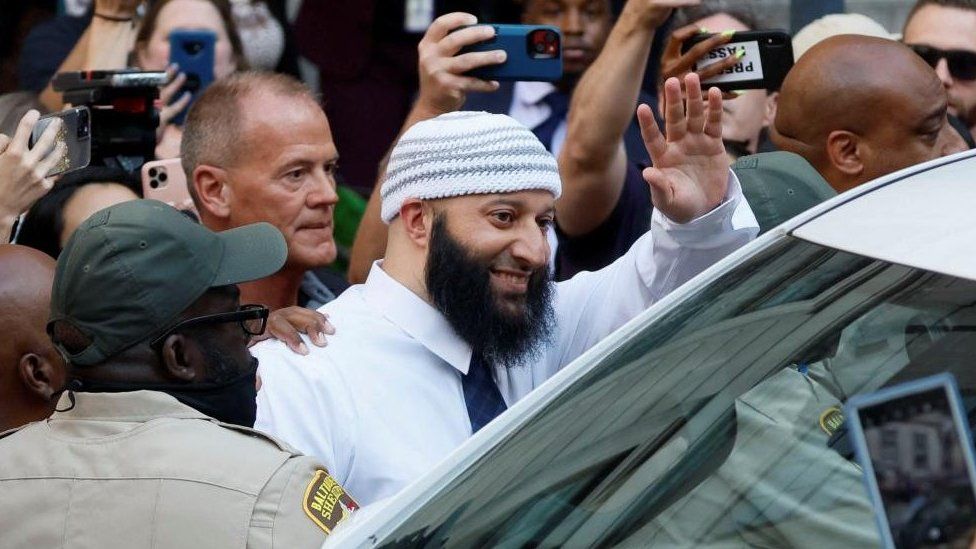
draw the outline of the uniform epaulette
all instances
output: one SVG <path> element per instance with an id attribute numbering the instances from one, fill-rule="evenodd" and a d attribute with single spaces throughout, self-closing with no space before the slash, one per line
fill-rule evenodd
<path id="1" fill-rule="evenodd" d="M 210 418 L 211 422 L 222 427 L 239 432 L 252 437 L 262 439 L 276 446 L 277 448 L 294 456 L 299 456 L 303 454 L 277 438 L 258 430 L 240 425 L 222 422 L 218 420 Z"/>
<path id="2" fill-rule="evenodd" d="M 15 433 L 27 427 L 33 423 L 28 423 L 28 424 L 13 428 L 0 432 L 0 439 L 6 438 L 6 437 Z"/>

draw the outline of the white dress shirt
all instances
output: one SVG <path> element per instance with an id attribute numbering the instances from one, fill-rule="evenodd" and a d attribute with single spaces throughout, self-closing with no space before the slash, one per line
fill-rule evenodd
<path id="1" fill-rule="evenodd" d="M 531 130 L 548 119 L 551 113 L 551 108 L 542 100 L 548 95 L 557 89 L 553 84 L 546 82 L 537 82 L 517 81 L 513 87 L 513 100 L 508 115 Z M 557 159 L 566 137 L 567 127 L 565 116 L 553 132 L 550 151 Z"/>
<path id="2" fill-rule="evenodd" d="M 472 434 L 462 389 L 461 375 L 467 373 L 472 351 L 436 309 L 385 273 L 377 261 L 364 284 L 353 286 L 319 310 L 328 314 L 337 332 L 323 349 L 310 344 L 308 357 L 293 353 L 280 342 L 268 340 L 251 349 L 260 362 L 262 387 L 259 392 L 256 428 L 280 438 L 305 453 L 317 457 L 358 502 L 368 504 L 393 494 L 432 468 Z M 552 341 L 533 363 L 514 368 L 495 367 L 495 380 L 509 407 L 586 350 L 690 278 L 752 239 L 759 228 L 734 175 L 730 175 L 728 199 L 712 212 L 681 226 L 654 210 L 651 229 L 625 255 L 601 271 L 581 273 L 570 280 L 556 284 L 554 307 L 557 321 Z"/>

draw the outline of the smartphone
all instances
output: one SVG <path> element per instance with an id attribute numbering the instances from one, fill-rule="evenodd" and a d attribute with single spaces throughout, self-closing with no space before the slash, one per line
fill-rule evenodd
<path id="1" fill-rule="evenodd" d="M 501 24 L 493 26 L 497 33 L 492 39 L 462 48 L 459 54 L 481 51 L 504 50 L 508 53 L 505 63 L 474 69 L 466 74 L 487 80 L 512 81 L 556 81 L 562 78 L 562 59 L 561 36 L 558 28 L 549 26 L 529 25 L 512 25 Z"/>
<path id="2" fill-rule="evenodd" d="M 217 37 L 213 31 L 205 30 L 175 30 L 169 34 L 170 50 L 170 63 L 177 63 L 180 71 L 186 74 L 186 81 L 177 94 L 172 99 L 177 101 L 186 91 L 192 95 L 191 102 L 214 80 L 215 45 Z M 172 119 L 173 123 L 182 125 L 190 105 Z"/>
<path id="3" fill-rule="evenodd" d="M 697 72 L 710 65 L 724 60 L 731 56 L 743 55 L 741 61 L 732 67 L 726 69 L 720 74 L 702 81 L 703 86 L 714 86 L 723 91 L 754 89 L 778 90 L 794 62 L 791 39 L 789 34 L 781 30 L 737 31 L 730 41 L 711 50 L 695 63 L 693 70 Z M 714 35 L 708 34 L 699 34 L 685 41 L 682 47 L 682 53 L 686 53 L 692 46 Z"/>
<path id="4" fill-rule="evenodd" d="M 157 87 L 165 85 L 168 81 L 168 74 L 164 71 L 141 71 L 123 70 L 113 71 L 96 70 L 92 71 L 79 71 L 65 72 L 56 74 L 52 80 L 52 87 L 57 91 L 67 91 L 85 88 L 108 87 L 124 88 L 139 87 Z"/>
<path id="5" fill-rule="evenodd" d="M 852 396 L 845 406 L 845 420 L 849 422 L 856 455 L 863 470 L 865 484 L 873 505 L 883 544 L 889 548 L 929 546 L 971 547 L 976 529 L 976 477 L 970 428 L 954 377 L 949 372 L 889 387 L 872 394 Z"/>
<path id="6" fill-rule="evenodd" d="M 62 125 L 55 138 L 55 144 L 61 143 L 65 145 L 63 155 L 55 165 L 46 175 L 47 177 L 62 174 L 83 168 L 89 165 L 91 157 L 91 131 L 90 112 L 87 107 L 81 106 L 42 116 L 35 125 L 29 139 L 29 147 L 33 148 L 53 119 L 58 118 L 62 120 Z"/>
<path id="7" fill-rule="evenodd" d="M 146 162 L 141 169 L 141 175 L 144 198 L 159 200 L 179 209 L 192 211 L 196 214 L 189 191 L 185 174 L 182 167 L 180 158 Z"/>

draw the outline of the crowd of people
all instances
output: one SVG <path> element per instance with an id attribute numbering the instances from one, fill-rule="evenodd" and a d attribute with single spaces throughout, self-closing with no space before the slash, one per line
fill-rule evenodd
<path id="1" fill-rule="evenodd" d="M 279 2 L 211 0 L 95 0 L 71 13 L 34 23 L 20 46 L 18 89 L 0 97 L 0 236 L 0 294 L 5 305 L 0 361 L 0 509 L 13 525 L 2 533 L 4 547 L 61 546 L 73 535 L 94 546 L 201 546 L 256 546 L 316 547 L 360 507 L 387 499 L 430 470 L 475 433 L 613 331 L 759 234 L 842 192 L 903 168 L 976 147 L 976 1 L 917 0 L 899 36 L 859 14 L 831 14 L 794 34 L 795 63 L 779 87 L 722 92 L 701 82 L 740 63 L 735 55 L 696 71 L 698 58 L 744 31 L 769 28 L 758 15 L 736 4 L 705 0 L 526 0 L 508 5 L 361 2 L 326 15 L 315 2 L 304 2 L 293 19 Z M 109 158 L 56 178 L 48 176 L 66 154 L 60 119 L 33 133 L 41 115 L 71 106 L 50 81 L 57 72 L 130 69 L 166 71 L 169 82 L 159 88 L 151 159 Z M 505 50 L 466 51 L 492 37 L 505 18 L 561 29 L 563 77 L 556 82 L 486 81 L 468 72 L 506 62 Z M 183 91 L 188 75 L 171 62 L 169 35 L 176 30 L 206 30 L 214 35 L 213 83 L 195 96 Z M 173 159 L 181 165 L 192 206 L 143 198 L 142 162 Z M 299 69 L 299 53 L 319 66 L 315 83 Z M 327 37 L 315 33 L 317 18 L 329 18 Z"/>

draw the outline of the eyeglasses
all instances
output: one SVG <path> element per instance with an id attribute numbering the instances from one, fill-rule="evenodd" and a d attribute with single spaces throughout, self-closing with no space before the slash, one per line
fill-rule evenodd
<path id="1" fill-rule="evenodd" d="M 946 50 L 924 45 L 909 45 L 926 63 L 935 68 L 941 59 L 946 59 L 949 72 L 954 79 L 970 81 L 976 79 L 976 52 L 965 50 Z"/>
<path id="2" fill-rule="evenodd" d="M 269 314 L 269 310 L 264 306 L 257 304 L 243 305 L 236 311 L 212 314 L 188 319 L 180 322 L 150 342 L 150 347 L 158 347 L 170 334 L 192 327 L 204 325 L 237 322 L 248 340 L 253 336 L 264 334 Z"/>

